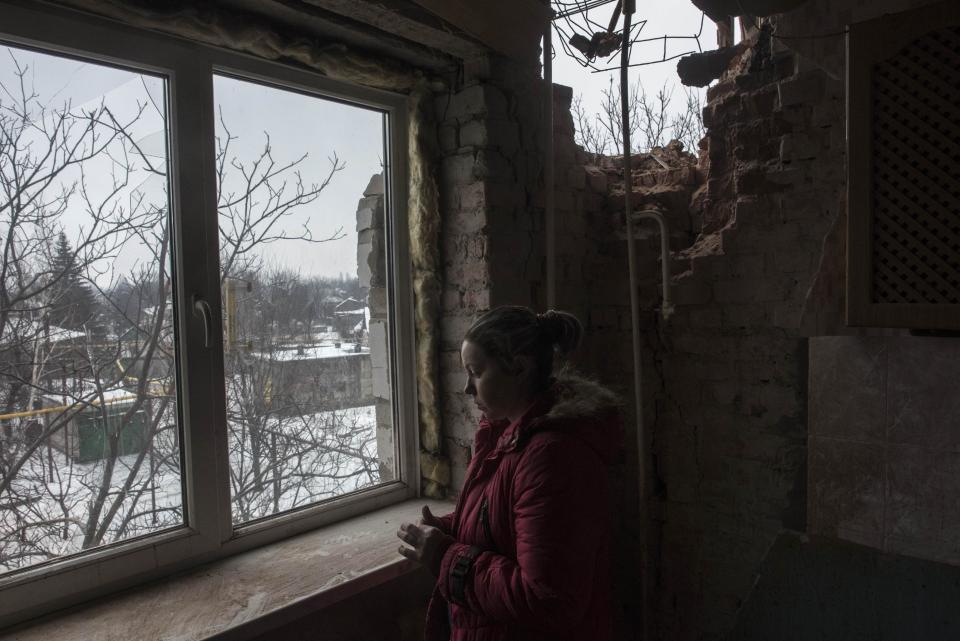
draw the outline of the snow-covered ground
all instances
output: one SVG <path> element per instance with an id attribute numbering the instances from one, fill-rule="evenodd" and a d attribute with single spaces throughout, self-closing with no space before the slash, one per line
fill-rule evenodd
<path id="1" fill-rule="evenodd" d="M 352 342 L 341 342 L 327 343 L 295 349 L 278 350 L 274 352 L 257 352 L 256 355 L 266 360 L 280 361 L 311 360 L 329 358 L 336 358 L 358 354 L 369 354 L 369 348 L 360 346 Z"/>
<path id="2" fill-rule="evenodd" d="M 270 417 L 259 422 L 259 456 L 254 455 L 250 425 L 230 425 L 229 438 L 234 523 L 246 522 L 378 484 L 375 407 L 367 406 L 288 417 Z M 18 473 L 9 490 L 0 495 L 0 574 L 82 551 L 90 512 L 105 472 L 105 461 L 78 463 L 70 461 L 61 451 L 41 447 Z M 118 504 L 100 544 L 104 545 L 183 524 L 183 494 L 179 455 L 173 437 L 173 429 L 162 431 L 155 440 L 152 471 L 150 456 L 145 456 L 138 471 L 136 453 L 117 458 L 99 523 L 103 525 L 108 510 Z"/>

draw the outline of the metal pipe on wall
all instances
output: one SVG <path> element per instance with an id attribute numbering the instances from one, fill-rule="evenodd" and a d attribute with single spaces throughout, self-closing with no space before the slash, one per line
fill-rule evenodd
<path id="1" fill-rule="evenodd" d="M 663 214 L 655 210 L 643 210 L 629 213 L 626 218 L 629 270 L 629 276 L 634 377 L 635 404 L 637 430 L 638 478 L 638 493 L 641 540 L 641 589 L 643 638 L 649 640 L 652 611 L 650 581 L 650 556 L 648 548 L 650 520 L 647 503 L 649 466 L 650 457 L 648 445 L 648 436 L 644 419 L 642 349 L 639 316 L 640 312 L 636 258 L 634 243 L 634 225 L 645 219 L 653 219 L 658 223 L 661 241 L 661 270 L 663 297 L 661 309 L 664 318 L 669 317 L 673 309 L 670 287 L 671 278 L 668 224 Z"/>
<path id="2" fill-rule="evenodd" d="M 665 217 L 661 211 L 653 209 L 647 209 L 631 213 L 631 217 L 637 221 L 651 219 L 657 222 L 660 234 L 661 276 L 662 297 L 661 312 L 664 318 L 669 318 L 673 311 L 672 297 L 669 286 L 671 279 L 671 268 L 669 260 L 670 251 L 669 244 L 669 226 Z"/>
<path id="3" fill-rule="evenodd" d="M 543 69 L 546 97 L 545 130 L 546 128 L 544 177 L 545 201 L 546 270 L 546 309 L 553 309 L 556 305 L 556 238 L 554 189 L 555 183 L 554 134 L 553 122 L 554 118 L 554 96 L 552 78 L 552 22 L 548 22 L 543 38 Z"/>
<path id="4" fill-rule="evenodd" d="M 636 433 L 638 453 L 637 461 L 640 544 L 641 621 L 644 639 L 650 639 L 649 572 L 648 532 L 650 520 L 646 504 L 646 487 L 647 463 L 645 453 L 646 436 L 643 415 L 643 394 L 641 349 L 639 325 L 639 303 L 636 288 L 637 284 L 636 261 L 633 239 L 631 202 L 632 194 L 632 175 L 629 97 L 629 55 L 631 22 L 635 4 L 633 0 L 624 0 L 622 4 L 623 26 L 621 41 L 620 87 L 622 138 L 623 149 L 622 164 L 624 183 L 624 207 L 627 232 L 632 329 L 635 401 L 636 405 Z"/>

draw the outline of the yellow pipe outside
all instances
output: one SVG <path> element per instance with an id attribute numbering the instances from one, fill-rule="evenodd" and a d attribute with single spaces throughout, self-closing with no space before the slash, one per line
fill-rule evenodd
<path id="1" fill-rule="evenodd" d="M 76 404 L 72 405 L 64 405 L 53 407 L 30 410 L 0 415 L 0 420 L 5 420 L 43 415 L 49 413 L 58 412 L 73 408 Z M 119 402 L 136 399 L 137 395 L 128 395 L 105 401 L 107 405 Z M 94 406 L 100 406 L 99 401 L 90 401 L 89 405 Z"/>
<path id="2" fill-rule="evenodd" d="M 53 407 L 17 412 L 0 415 L 0 420 L 5 420 L 35 416 L 66 410 L 69 406 L 59 406 L 57 407 Z"/>

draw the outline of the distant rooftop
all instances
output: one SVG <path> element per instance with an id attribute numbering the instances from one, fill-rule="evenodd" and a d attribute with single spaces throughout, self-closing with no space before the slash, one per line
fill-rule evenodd
<path id="1" fill-rule="evenodd" d="M 258 352 L 257 355 L 262 358 L 275 361 L 294 361 L 344 357 L 365 354 L 369 354 L 369 348 L 350 342 L 342 342 L 339 347 L 332 343 L 281 350 L 274 352 Z"/>

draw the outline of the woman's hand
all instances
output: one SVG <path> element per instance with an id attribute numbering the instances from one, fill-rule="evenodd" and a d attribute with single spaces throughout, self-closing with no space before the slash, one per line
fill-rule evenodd
<path id="1" fill-rule="evenodd" d="M 443 530 L 441 519 L 433 515 L 429 507 L 429 506 L 424 505 L 422 509 L 422 517 L 420 521 L 420 525 L 425 525 L 438 528 Z"/>
<path id="2" fill-rule="evenodd" d="M 414 560 L 422 564 L 438 577 L 443 557 L 449 546 L 454 543 L 454 539 L 439 529 L 440 522 L 430 511 L 428 507 L 424 506 L 422 512 L 423 517 L 418 525 L 407 523 L 401 524 L 396 536 L 412 547 L 400 546 L 399 553 L 409 559 Z"/>

